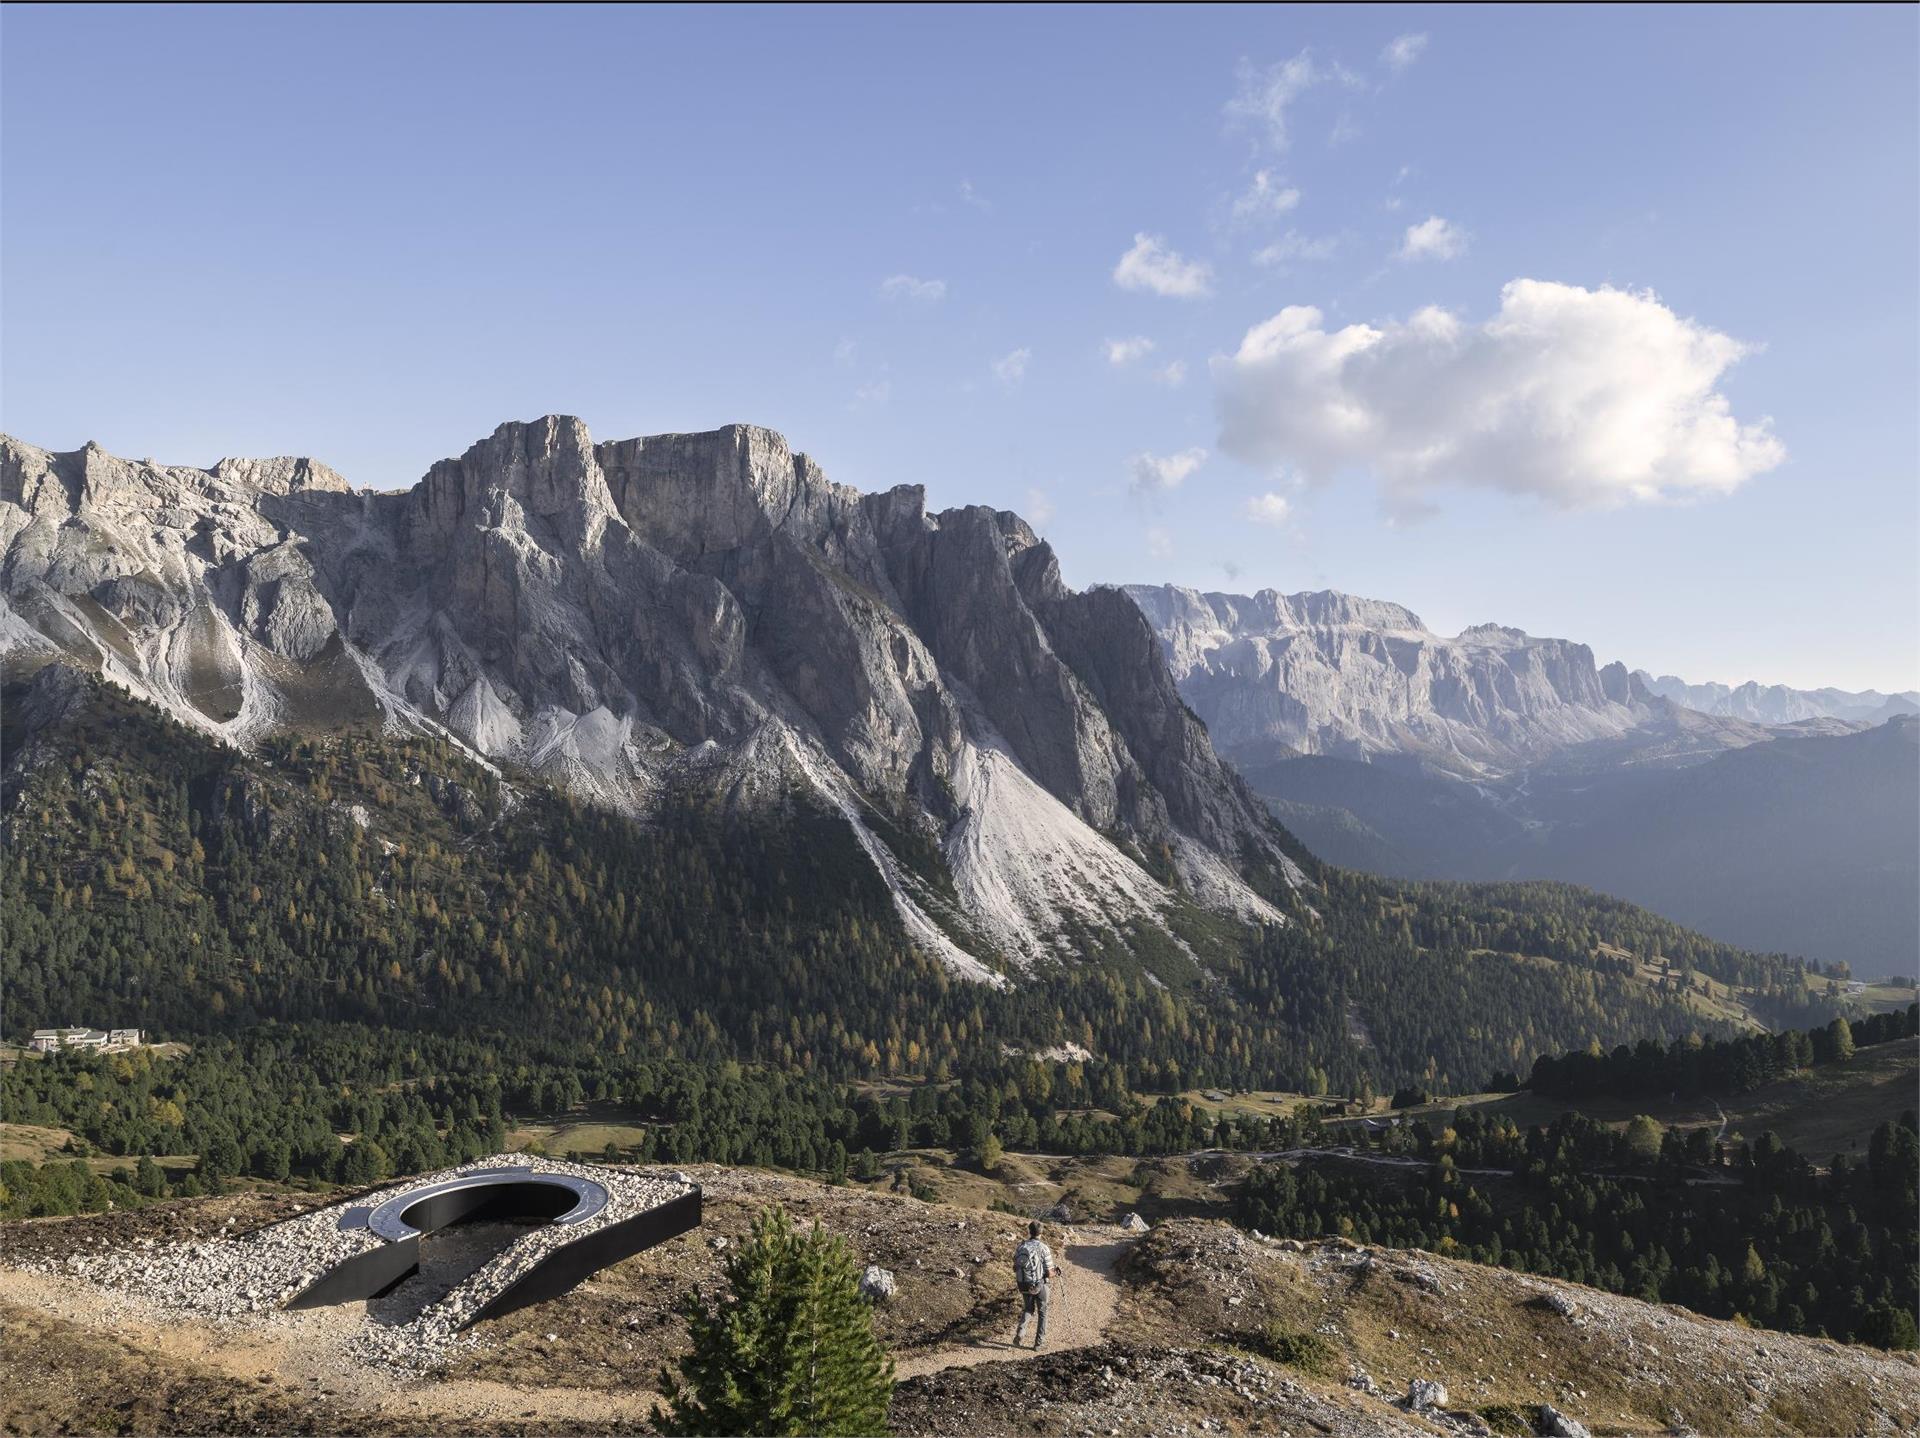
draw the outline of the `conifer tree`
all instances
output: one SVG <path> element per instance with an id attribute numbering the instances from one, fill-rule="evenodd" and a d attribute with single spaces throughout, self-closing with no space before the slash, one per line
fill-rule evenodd
<path id="1" fill-rule="evenodd" d="M 679 1378 L 663 1370 L 660 1383 L 668 1405 L 656 1411 L 655 1422 L 664 1433 L 692 1435 L 883 1435 L 894 1380 L 892 1362 L 873 1334 L 870 1310 L 859 1292 L 856 1264 L 844 1241 L 817 1227 L 800 1232 L 782 1211 L 767 1209 L 756 1219 L 752 1235 L 727 1264 L 730 1295 L 715 1307 L 690 1294 L 680 1310 L 688 1320 L 693 1349 L 680 1363 Z"/>

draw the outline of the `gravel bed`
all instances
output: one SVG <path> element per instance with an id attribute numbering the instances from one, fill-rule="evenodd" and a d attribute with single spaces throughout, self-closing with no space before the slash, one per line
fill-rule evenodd
<path id="1" fill-rule="evenodd" d="M 295 1316 L 281 1314 L 285 1304 L 325 1272 L 386 1242 L 364 1227 L 339 1228 L 346 1204 L 335 1204 L 242 1236 L 226 1232 L 204 1242 L 158 1243 L 146 1238 L 133 1247 L 72 1254 L 61 1260 L 29 1260 L 23 1269 L 78 1279 L 136 1300 L 147 1309 L 232 1323 L 270 1323 Z M 556 1250 L 591 1233 L 684 1195 L 693 1187 L 684 1175 L 612 1166 L 588 1166 L 503 1153 L 432 1174 L 416 1176 L 356 1200 L 369 1208 L 413 1189 L 478 1170 L 511 1167 L 583 1178 L 605 1187 L 610 1199 L 597 1214 L 572 1225 L 534 1224 L 435 1301 L 398 1321 L 382 1321 L 377 1303 L 350 1342 L 351 1351 L 366 1362 L 416 1372 L 438 1366 L 456 1341 L 460 1326 L 498 1294 Z"/>

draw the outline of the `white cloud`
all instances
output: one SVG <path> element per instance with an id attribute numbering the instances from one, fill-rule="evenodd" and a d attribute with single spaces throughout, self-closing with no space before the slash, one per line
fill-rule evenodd
<path id="1" fill-rule="evenodd" d="M 1468 235 L 1463 229 L 1438 216 L 1431 217 L 1407 228 L 1397 258 L 1408 261 L 1429 258 L 1449 260 L 1464 254 L 1468 246 Z"/>
<path id="2" fill-rule="evenodd" d="M 836 364 L 844 366 L 850 365 L 855 361 L 858 345 L 852 338 L 844 337 L 836 345 L 834 351 L 834 359 Z"/>
<path id="3" fill-rule="evenodd" d="M 1394 38 L 1382 51 L 1380 59 L 1395 73 L 1403 72 L 1417 60 L 1426 48 L 1429 36 L 1425 33 L 1405 33 Z"/>
<path id="4" fill-rule="evenodd" d="M 1154 380 L 1171 388 L 1178 388 L 1184 384 L 1187 373 L 1187 367 L 1184 360 L 1176 359 L 1152 372 Z"/>
<path id="5" fill-rule="evenodd" d="M 882 297 L 891 300 L 902 300 L 920 303 L 934 303 L 944 298 L 947 287 L 942 279 L 923 279 L 904 274 L 896 274 L 883 281 L 879 288 Z"/>
<path id="6" fill-rule="evenodd" d="M 992 362 L 991 369 L 996 380 L 1007 386 L 1017 385 L 1025 376 L 1031 357 L 1031 350 L 1026 347 L 1021 347 Z"/>
<path id="7" fill-rule="evenodd" d="M 1250 220 L 1281 215 L 1295 208 L 1301 199 L 1299 189 L 1287 186 L 1269 170 L 1263 169 L 1256 172 L 1247 191 L 1235 199 L 1232 208 L 1232 217 L 1237 220 Z"/>
<path id="8" fill-rule="evenodd" d="M 1267 468 L 1290 463 L 1319 481 L 1359 467 L 1374 473 L 1393 509 L 1416 512 L 1437 488 L 1472 487 L 1529 495 L 1564 508 L 1599 507 L 1729 493 L 1786 458 L 1768 420 L 1743 425 L 1717 386 L 1728 368 L 1752 350 L 1740 341 L 1674 314 L 1654 294 L 1520 279 L 1505 285 L 1497 315 L 1476 326 L 1433 306 L 1378 328 L 1360 323 L 1330 332 L 1316 307 L 1290 307 L 1248 331 L 1237 353 L 1212 361 L 1221 425 L 1220 448 L 1237 459 Z"/>
<path id="9" fill-rule="evenodd" d="M 1266 267 L 1282 266 L 1298 261 L 1318 262 L 1331 258 L 1339 242 L 1335 236 L 1310 237 L 1290 229 L 1283 237 L 1256 252 L 1253 257 L 1254 264 Z"/>
<path id="10" fill-rule="evenodd" d="M 1056 513 L 1056 507 L 1048 494 L 1037 488 L 1031 488 L 1026 491 L 1025 508 L 1025 518 L 1037 530 L 1047 525 Z"/>
<path id="11" fill-rule="evenodd" d="M 1106 340 L 1103 347 L 1109 364 L 1116 367 L 1126 366 L 1144 357 L 1156 348 L 1155 341 L 1142 335 L 1127 338 Z"/>
<path id="12" fill-rule="evenodd" d="M 1247 498 L 1242 507 L 1242 515 L 1249 522 L 1274 527 L 1282 527 L 1291 515 L 1291 504 L 1287 498 L 1274 491 Z"/>
<path id="13" fill-rule="evenodd" d="M 1168 557 L 1173 550 L 1173 541 L 1171 533 L 1164 526 L 1153 526 L 1146 529 L 1145 536 L 1149 554 L 1156 559 Z"/>
<path id="14" fill-rule="evenodd" d="M 1119 287 L 1129 290 L 1147 290 L 1165 297 L 1195 298 L 1207 296 L 1211 291 L 1211 269 L 1204 263 L 1188 260 L 1169 248 L 1161 238 L 1142 232 L 1136 233 L 1133 246 L 1121 257 L 1113 272 L 1113 280 Z"/>
<path id="15" fill-rule="evenodd" d="M 1224 109 L 1231 120 L 1251 126 L 1270 148 L 1276 151 L 1285 150 L 1289 141 L 1287 109 L 1300 95 L 1327 76 L 1313 62 L 1309 51 L 1302 51 L 1298 56 L 1261 68 L 1243 59 L 1237 70 L 1238 89 Z"/>
<path id="16" fill-rule="evenodd" d="M 958 193 L 964 204 L 981 211 L 991 211 L 993 207 L 991 202 L 979 194 L 972 182 L 963 178 L 958 184 Z"/>
<path id="17" fill-rule="evenodd" d="M 878 379 L 862 385 L 856 389 L 851 406 L 856 409 L 874 408 L 885 404 L 890 396 L 890 380 Z"/>
<path id="18" fill-rule="evenodd" d="M 1208 450 L 1196 447 L 1166 456 L 1159 456 L 1146 452 L 1137 453 L 1128 460 L 1134 492 L 1145 494 L 1166 492 L 1179 488 L 1208 458 Z"/>

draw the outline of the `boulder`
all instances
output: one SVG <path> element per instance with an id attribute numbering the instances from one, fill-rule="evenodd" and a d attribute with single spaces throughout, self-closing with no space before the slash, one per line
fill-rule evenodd
<path id="1" fill-rule="evenodd" d="M 859 1292 L 863 1298 L 875 1303 L 891 1300 L 897 1292 L 897 1285 L 894 1273 L 877 1265 L 868 1265 L 863 1272 L 859 1281 Z"/>
<path id="2" fill-rule="evenodd" d="M 1411 1411 L 1420 1412 L 1446 1408 L 1449 1401 L 1448 1391 L 1444 1384 L 1434 1380 L 1415 1378 L 1409 1381 L 1406 1405 Z"/>
<path id="3" fill-rule="evenodd" d="M 1542 1404 L 1539 1411 L 1539 1432 L 1549 1438 L 1591 1438 L 1590 1430 L 1578 1421 L 1562 1413 L 1550 1404 Z"/>
<path id="4" fill-rule="evenodd" d="M 1143 1217 L 1136 1212 L 1129 1212 L 1121 1222 L 1119 1226 L 1125 1232 L 1136 1234 L 1142 1234 L 1148 1232 L 1151 1226 Z"/>

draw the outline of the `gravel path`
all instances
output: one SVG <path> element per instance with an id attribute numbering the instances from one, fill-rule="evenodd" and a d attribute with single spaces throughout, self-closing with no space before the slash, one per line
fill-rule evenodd
<path id="1" fill-rule="evenodd" d="M 1116 1229 L 1082 1229 L 1063 1247 L 1060 1277 L 1053 1282 L 1047 1346 L 1039 1352 L 1060 1352 L 1100 1345 L 1117 1307 L 1118 1287 L 1114 1269 L 1134 1241 Z M 1019 1361 L 1034 1357 L 1036 1350 L 1028 1346 L 1015 1347 L 1010 1338 L 1019 1314 L 1017 1307 L 1009 1306 L 996 1333 L 969 1343 L 918 1354 L 898 1364 L 897 1377 L 902 1380 L 950 1368 Z M 1031 1343 L 1032 1328 L 1029 1324 L 1027 1342 Z"/>

